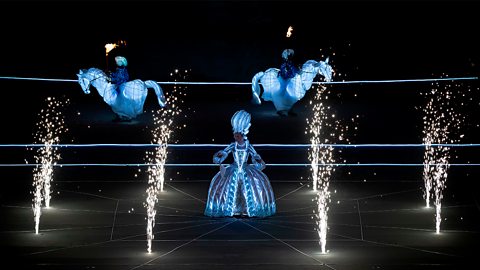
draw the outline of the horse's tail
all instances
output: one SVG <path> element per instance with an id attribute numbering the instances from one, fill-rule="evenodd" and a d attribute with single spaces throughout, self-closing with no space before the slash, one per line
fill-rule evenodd
<path id="1" fill-rule="evenodd" d="M 158 102 L 161 107 L 165 107 L 166 103 L 166 99 L 165 97 L 162 89 L 157 82 L 151 80 L 147 80 L 146 82 L 145 80 L 145 85 L 150 88 L 153 88 L 157 96 L 157 98 Z"/>
<path id="2" fill-rule="evenodd" d="M 258 72 L 252 79 L 252 101 L 256 104 L 260 105 L 261 104 L 260 93 L 260 89 L 259 80 L 264 76 L 264 72 Z"/>

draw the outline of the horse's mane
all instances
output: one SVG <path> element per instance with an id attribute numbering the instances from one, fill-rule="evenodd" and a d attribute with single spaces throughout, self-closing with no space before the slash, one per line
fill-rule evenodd
<path id="1" fill-rule="evenodd" d="M 302 68 L 306 67 L 310 65 L 314 67 L 316 67 L 318 64 L 318 62 L 314 60 L 310 60 L 306 61 L 303 65 Z"/>
<path id="2" fill-rule="evenodd" d="M 95 76 L 93 77 L 106 76 L 105 72 L 103 70 L 96 68 L 89 68 L 87 71 L 87 73 L 90 73 Z"/>
<path id="3" fill-rule="evenodd" d="M 318 61 L 312 60 L 307 60 L 305 63 L 305 65 L 310 64 L 314 65 L 318 63 Z"/>

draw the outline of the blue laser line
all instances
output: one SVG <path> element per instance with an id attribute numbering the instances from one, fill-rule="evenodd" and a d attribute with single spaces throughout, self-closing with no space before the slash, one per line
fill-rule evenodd
<path id="1" fill-rule="evenodd" d="M 40 78 L 22 77 L 10 77 L 2 76 L 0 79 L 5 79 L 20 80 L 24 80 L 41 81 L 47 81 L 64 82 L 78 82 L 78 80 L 68 79 L 58 79 Z"/>
<path id="2" fill-rule="evenodd" d="M 313 84 L 323 84 L 327 85 L 340 84 L 353 84 L 376 83 L 394 83 L 417 82 L 425 82 L 446 81 L 469 80 L 477 80 L 479 77 L 454 77 L 452 78 L 438 78 L 416 79 L 387 80 L 366 80 L 344 81 L 316 82 L 311 83 Z M 170 84 L 177 85 L 251 85 L 251 82 L 164 82 L 158 81 L 157 83 L 166 85 Z M 78 80 L 68 79 L 53 79 L 43 78 L 21 77 L 16 77 L 0 76 L 0 79 L 25 80 L 49 81 L 62 82 L 78 82 Z"/>
<path id="3" fill-rule="evenodd" d="M 405 167 L 422 167 L 426 165 L 422 163 L 328 163 L 324 164 L 314 164 L 320 166 L 347 167 L 345 166 L 358 167 L 386 166 Z M 138 163 L 140 164 L 127 164 L 115 163 L 111 164 L 107 163 L 89 163 L 82 164 L 52 164 L 49 166 L 60 167 L 91 167 L 139 167 L 156 166 L 160 166 L 161 164 L 146 163 L 146 164 Z M 218 167 L 218 164 L 185 164 L 180 163 L 176 164 L 164 164 L 165 167 Z M 277 164 L 266 164 L 266 166 L 279 167 L 309 167 L 313 165 L 310 163 L 291 164 L 285 163 L 279 163 Z M 460 166 L 469 167 L 480 166 L 480 164 L 468 163 L 454 163 L 450 164 L 442 163 L 432 163 L 428 166 Z M 33 163 L 31 164 L 0 164 L 0 167 L 33 167 L 44 166 L 44 164 Z"/>
<path id="4" fill-rule="evenodd" d="M 479 147 L 480 144 L 474 143 L 468 143 L 462 144 L 456 143 L 458 144 L 321 144 L 315 145 L 321 147 L 348 148 L 372 148 L 383 147 L 387 148 L 404 147 L 419 147 L 423 148 L 427 146 L 436 147 Z M 70 147 L 75 148 L 102 147 L 157 147 L 162 146 L 159 144 L 50 144 L 51 147 L 66 148 Z M 214 147 L 225 147 L 229 144 L 167 144 L 167 147 L 172 148 L 191 148 Z M 254 147 L 290 148 L 309 148 L 313 146 L 310 144 L 253 144 Z M 41 147 L 45 147 L 47 144 L 0 144 L 0 147 L 23 147 L 28 148 Z"/>
<path id="5" fill-rule="evenodd" d="M 314 82 L 311 84 L 352 84 L 373 83 L 395 83 L 416 82 L 425 82 L 442 81 L 446 81 L 467 80 L 476 80 L 479 78 L 477 77 L 458 77 L 454 78 L 442 78 L 420 79 L 413 79 L 391 80 L 366 80 L 346 81 L 342 81 L 320 82 Z"/>

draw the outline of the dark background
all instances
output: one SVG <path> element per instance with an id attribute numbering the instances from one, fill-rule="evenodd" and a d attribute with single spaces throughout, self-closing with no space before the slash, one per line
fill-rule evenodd
<path id="1" fill-rule="evenodd" d="M 174 68 L 192 69 L 197 78 L 209 81 L 249 81 L 256 72 L 280 64 L 282 50 L 288 46 L 296 49 L 297 60 L 301 63 L 308 59 L 321 59 L 322 55 L 330 57 L 337 70 L 350 80 L 365 79 L 397 79 L 447 74 L 451 76 L 462 76 L 475 74 L 478 70 L 478 59 L 476 35 L 478 4 L 473 1 L 114 1 L 8 1 L 2 3 L 2 60 L 1 71 L 4 76 L 34 76 L 70 78 L 80 68 L 88 66 L 106 67 L 104 45 L 122 40 L 128 42 L 125 51 L 115 50 L 111 52 L 111 65 L 115 55 L 121 53 L 128 57 L 133 77 L 167 80 L 169 72 Z M 293 36 L 287 40 L 285 36 L 288 26 L 294 26 Z"/>

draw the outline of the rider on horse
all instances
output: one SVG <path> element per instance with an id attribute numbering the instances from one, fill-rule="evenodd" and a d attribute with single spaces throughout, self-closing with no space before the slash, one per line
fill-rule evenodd
<path id="1" fill-rule="evenodd" d="M 294 63 L 293 58 L 294 54 L 294 50 L 292 49 L 285 49 L 282 54 L 283 63 L 281 65 L 280 69 L 279 74 L 282 78 L 286 80 L 294 77 L 300 70 Z"/>
<path id="2" fill-rule="evenodd" d="M 110 79 L 111 83 L 115 84 L 118 93 L 120 85 L 128 81 L 129 79 L 129 74 L 126 67 L 127 65 L 127 61 L 125 57 L 121 56 L 118 56 L 114 58 L 117 65 L 117 66 L 116 70 L 110 74 Z"/>

